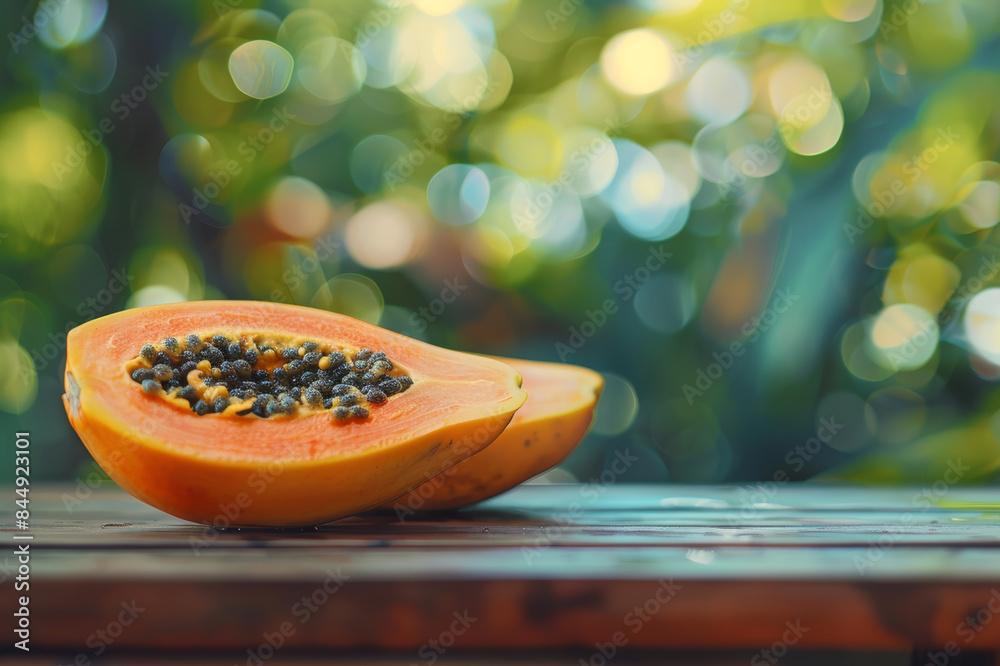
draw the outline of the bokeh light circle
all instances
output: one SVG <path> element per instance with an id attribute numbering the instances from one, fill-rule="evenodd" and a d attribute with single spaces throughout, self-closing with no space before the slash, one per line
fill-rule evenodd
<path id="1" fill-rule="evenodd" d="M 565 153 L 563 138 L 550 121 L 533 114 L 517 113 L 505 123 L 497 141 L 495 151 L 501 164 L 508 167 L 524 177 L 546 179 L 557 175 Z"/>
<path id="2" fill-rule="evenodd" d="M 693 199 L 698 193 L 701 187 L 702 179 L 695 165 L 694 156 L 691 146 L 681 141 L 665 141 L 649 147 L 650 151 L 659 162 L 666 173 L 683 187 L 689 199 Z"/>
<path id="3" fill-rule="evenodd" d="M 254 40 L 243 44 L 234 49 L 229 58 L 229 71 L 236 87 L 247 96 L 259 99 L 266 99 L 280 94 L 286 90 L 290 82 L 293 69 L 293 60 L 291 54 L 279 45 L 266 40 Z"/>
<path id="4" fill-rule="evenodd" d="M 108 35 L 101 33 L 86 42 L 69 47 L 65 51 L 67 58 L 58 65 L 62 74 L 79 91 L 90 94 L 99 93 L 107 89 L 117 71 L 118 59 L 117 50 L 114 43 Z M 147 98 L 151 89 L 144 85 L 135 85 L 125 93 L 132 104 Z"/>
<path id="5" fill-rule="evenodd" d="M 878 0 L 822 0 L 823 7 L 830 16 L 841 21 L 850 22 L 858 22 L 870 16 L 878 4 Z"/>
<path id="6" fill-rule="evenodd" d="M 375 194 L 386 185 L 386 177 L 396 163 L 407 155 L 409 151 L 405 144 L 396 138 L 385 135 L 372 135 L 360 141 L 351 153 L 349 164 L 350 173 L 353 180 L 359 189 L 369 194 Z"/>
<path id="7" fill-rule="evenodd" d="M 992 180 L 984 180 L 965 186 L 957 195 L 961 202 L 958 206 L 959 211 L 966 222 L 971 226 L 977 229 L 986 229 L 995 226 L 1000 219 L 1000 183 Z"/>
<path id="8" fill-rule="evenodd" d="M 366 63 L 361 51 L 350 42 L 336 37 L 323 37 L 312 41 L 299 52 L 296 59 L 296 74 L 303 87 L 317 98 L 331 104 L 342 102 L 356 94 L 360 89 L 366 77 Z"/>
<path id="9" fill-rule="evenodd" d="M 850 373 L 859 379 L 872 382 L 882 381 L 892 376 L 893 371 L 876 363 L 868 352 L 867 345 L 868 334 L 862 322 L 856 322 L 846 329 L 841 340 L 841 359 Z"/>
<path id="10" fill-rule="evenodd" d="M 886 307 L 869 321 L 868 330 L 867 349 L 872 359 L 884 368 L 896 371 L 917 369 L 927 363 L 936 351 L 939 338 L 939 326 L 933 316 L 921 306 L 905 303 L 900 303 Z"/>
<path id="11" fill-rule="evenodd" d="M 636 29 L 620 33 L 609 40 L 601 54 L 600 62 L 603 74 L 609 83 L 623 93 L 636 96 L 647 95 L 663 88 L 670 83 L 676 74 L 675 58 L 672 46 L 663 36 L 650 29 Z"/>
<path id="12" fill-rule="evenodd" d="M 300 238 L 313 238 L 325 229 L 331 218 L 332 213 L 329 201 L 325 193 L 313 182 L 297 176 L 288 176 L 279 180 L 269 193 L 266 204 L 268 219 L 273 226 L 285 233 Z"/>
<path id="13" fill-rule="evenodd" d="M 0 376 L 0 410 L 12 414 L 22 414 L 34 404 L 38 390 L 38 379 L 35 365 L 29 353 L 16 340 L 8 339 L 0 339 L 0 364 L 5 370 Z"/>
<path id="14" fill-rule="evenodd" d="M 465 4 L 465 0 L 413 0 L 412 5 L 431 16 L 442 16 L 456 11 Z"/>
<path id="15" fill-rule="evenodd" d="M 314 40 L 325 37 L 339 37 L 339 29 L 335 19 L 327 12 L 317 8 L 308 7 L 296 9 L 287 14 L 281 22 L 276 34 L 276 42 L 280 44 L 285 48 L 295 52 Z M 359 41 L 363 36 L 361 27 L 359 27 Z"/>
<path id="16" fill-rule="evenodd" d="M 979 356 L 993 364 L 1000 366 L 1000 288 L 988 288 L 974 295 L 970 300 L 963 317 L 964 331 L 969 344 L 974 352 Z"/>
<path id="17" fill-rule="evenodd" d="M 370 279 L 361 275 L 348 273 L 339 275 L 330 280 L 320 288 L 309 303 L 310 307 L 318 308 L 347 315 L 374 324 L 378 324 L 384 305 L 383 297 L 377 285 Z"/>
<path id="18" fill-rule="evenodd" d="M 452 164 L 443 168 L 432 178 L 427 187 L 427 196 L 430 209 L 436 218 L 448 224 L 455 225 L 467 224 L 479 218 L 485 212 L 490 196 L 490 181 L 482 170 L 474 166 L 462 164 Z"/>
<path id="19" fill-rule="evenodd" d="M 648 328 L 656 333 L 671 334 L 681 329 L 690 321 L 696 306 L 696 296 L 692 284 L 681 274 L 659 274 L 653 276 L 638 289 L 634 298 L 633 305 L 639 320 Z"/>
<path id="20" fill-rule="evenodd" d="M 729 58 L 720 56 L 709 59 L 695 72 L 688 84 L 685 94 L 685 101 L 695 119 L 704 124 L 712 123 L 726 124 L 741 116 L 748 108 L 752 100 L 753 90 L 747 73 L 744 68 Z"/>
<path id="21" fill-rule="evenodd" d="M 639 404 L 636 391 L 631 382 L 619 375 L 612 373 L 602 373 L 605 380 L 605 387 L 598 403 L 594 419 L 593 432 L 600 435 L 609 436 L 619 435 L 629 429 L 637 416 Z"/>
<path id="22" fill-rule="evenodd" d="M 896 386 L 881 389 L 870 395 L 866 403 L 865 417 L 869 430 L 884 442 L 899 443 L 907 441 L 919 434 L 926 420 L 927 410 L 923 398 L 915 392 L 904 387 Z"/>
<path id="23" fill-rule="evenodd" d="M 358 29 L 366 31 L 360 35 L 358 43 L 366 63 L 366 85 L 382 89 L 398 85 L 410 75 L 417 60 L 417 50 L 411 40 L 407 40 L 407 33 L 394 24 L 385 25 L 372 21 Z"/>
<path id="24" fill-rule="evenodd" d="M 520 180 L 510 192 L 510 213 L 519 234 L 532 240 L 533 247 L 550 256 L 571 256 L 581 249 L 586 239 L 586 226 L 580 198 L 567 187 L 559 187 L 552 183 L 542 183 Z"/>
<path id="25" fill-rule="evenodd" d="M 60 49 L 87 42 L 99 31 L 107 15 L 108 4 L 107 0 L 44 0 L 39 3 L 33 21 L 40 40 L 47 46 L 54 49 Z"/>
<path id="26" fill-rule="evenodd" d="M 424 246 L 427 234 L 425 222 L 413 211 L 396 202 L 386 201 L 369 204 L 353 215 L 346 225 L 345 236 L 348 251 L 359 264 L 376 269 L 385 269 L 398 267 L 418 257 Z"/>
<path id="27" fill-rule="evenodd" d="M 127 308 L 143 307 L 183 302 L 187 301 L 186 295 L 169 286 L 160 284 L 155 284 L 138 289 L 129 296 L 126 303 Z"/>
<path id="28" fill-rule="evenodd" d="M 566 174 L 566 180 L 576 193 L 583 197 L 593 196 L 601 192 L 613 179 L 618 167 L 618 156 L 611 138 L 603 132 L 591 127 L 574 127 L 563 138 L 564 154 L 562 172 Z"/>
<path id="29" fill-rule="evenodd" d="M 678 233 L 686 223 L 690 210 L 690 199 L 686 188 L 671 175 L 666 173 L 654 155 L 648 150 L 629 140 L 615 139 L 614 144 L 619 160 L 619 167 L 612 182 L 599 194 L 600 198 L 611 207 L 622 227 L 631 234 L 646 240 L 664 240 Z"/>

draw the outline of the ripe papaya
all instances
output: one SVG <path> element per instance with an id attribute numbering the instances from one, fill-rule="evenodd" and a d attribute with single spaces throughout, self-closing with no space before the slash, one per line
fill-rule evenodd
<path id="1" fill-rule="evenodd" d="M 100 466 L 126 491 L 161 510 L 187 520 L 217 526 L 309 526 L 362 512 L 386 502 L 489 445 L 503 430 L 526 397 L 519 374 L 506 364 L 484 357 L 438 348 L 345 316 L 309 308 L 261 302 L 203 301 L 132 309 L 87 322 L 68 333 L 64 403 L 70 422 Z"/>
<path id="2" fill-rule="evenodd" d="M 580 443 L 592 425 L 595 408 L 604 386 L 602 375 L 588 369 L 571 365 L 502 358 L 497 358 L 517 371 L 523 379 L 522 388 L 528 392 L 528 399 L 516 413 L 507 428 L 485 449 L 436 476 L 402 497 L 382 507 L 403 515 L 420 510 L 446 510 L 478 502 L 502 493 L 558 464 Z"/>

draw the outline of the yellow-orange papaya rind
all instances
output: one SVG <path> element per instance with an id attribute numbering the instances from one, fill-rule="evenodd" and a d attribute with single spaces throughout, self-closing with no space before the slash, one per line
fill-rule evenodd
<path id="1" fill-rule="evenodd" d="M 567 457 L 586 435 L 592 424 L 596 405 L 604 386 L 603 377 L 594 371 L 577 366 L 495 357 L 520 373 L 528 398 L 507 427 L 488 447 L 383 507 L 404 513 L 420 510 L 448 510 L 479 502 L 499 494 L 555 466 Z"/>

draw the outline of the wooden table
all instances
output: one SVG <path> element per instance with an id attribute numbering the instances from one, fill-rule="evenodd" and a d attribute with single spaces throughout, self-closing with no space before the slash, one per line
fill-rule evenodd
<path id="1" fill-rule="evenodd" d="M 790 484 L 783 487 L 744 487 L 527 485 L 463 513 L 396 520 L 395 515 L 369 515 L 302 531 L 216 530 L 184 522 L 142 504 L 114 488 L 100 489 L 76 504 L 72 487 L 34 487 L 31 493 L 31 659 L 22 663 L 91 662 L 102 645 L 125 660 L 166 650 L 172 656 L 202 654 L 204 663 L 281 663 L 303 663 L 323 655 L 349 655 L 344 662 L 426 664 L 460 657 L 469 663 L 523 662 L 604 664 L 612 655 L 616 663 L 879 663 L 1000 664 L 1000 490 L 948 488 L 940 497 L 931 489 L 884 489 Z M 3 616 L 11 619 L 16 558 L 11 544 L 0 551 Z M 4 521 L 4 540 L 14 543 L 9 515 Z M 648 650 L 674 650 L 675 662 Z M 20 664 L 20 651 L 0 655 Z M 13 643 L 5 630 L 4 651 Z"/>

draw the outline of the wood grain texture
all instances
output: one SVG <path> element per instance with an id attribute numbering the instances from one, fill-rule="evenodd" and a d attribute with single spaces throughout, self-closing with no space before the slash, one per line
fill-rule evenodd
<path id="1" fill-rule="evenodd" d="M 287 628 L 282 650 L 335 648 L 403 651 L 415 655 L 431 641 L 452 642 L 456 650 L 570 648 L 587 652 L 619 635 L 628 648 L 755 649 L 788 639 L 791 626 L 800 628 L 791 649 L 908 650 L 954 644 L 966 653 L 1000 649 L 1000 520 L 997 491 L 950 489 L 947 507 L 913 503 L 914 489 L 871 489 L 791 484 L 764 503 L 754 504 L 745 488 L 622 486 L 604 488 L 593 498 L 593 487 L 527 485 L 473 509 L 449 515 L 409 517 L 401 523 L 391 514 L 364 516 L 300 531 L 249 530 L 219 531 L 177 520 L 108 487 L 74 503 L 72 488 L 36 487 L 32 492 L 32 647 L 92 653 L 95 633 L 114 624 L 125 604 L 144 609 L 114 640 L 114 649 L 246 649 Z M 11 548 L 0 559 L 10 586 Z M 13 611 L 13 595 L 4 593 L 2 613 Z"/>

